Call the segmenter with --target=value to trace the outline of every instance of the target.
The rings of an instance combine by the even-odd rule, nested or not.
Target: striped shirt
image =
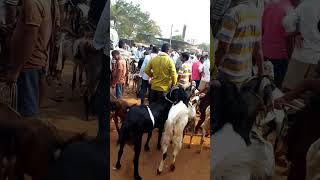
[[[238,4],[232,8],[228,10],[223,19],[222,27],[217,36],[217,39],[223,42],[230,44],[230,47],[222,64],[219,68],[219,75],[234,83],[240,84],[246,80],[251,76],[252,68],[252,62],[253,50],[255,43],[259,42],[261,38],[261,23],[258,10],[254,4],[252,4],[245,0],[239,0]]]
[[[179,80],[179,85],[180,85],[185,89],[190,86],[190,78],[192,71],[192,64],[188,62],[184,62],[178,72],[178,75],[181,76]]]

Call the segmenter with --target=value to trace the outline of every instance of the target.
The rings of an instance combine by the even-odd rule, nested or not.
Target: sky
[[[204,43],[210,43],[210,0],[125,0],[128,2],[132,2],[135,4],[140,4],[142,10],[148,12],[153,20],[160,26],[163,38],[170,38],[171,26],[173,23],[173,35],[181,35],[183,30],[183,25],[186,24],[187,25],[186,34],[185,40],[191,39],[195,39],[197,44]],[[110,1],[115,3],[115,0]],[[178,32],[174,32],[177,30]]]

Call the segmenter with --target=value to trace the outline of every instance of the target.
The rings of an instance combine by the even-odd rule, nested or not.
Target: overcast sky
[[[172,23],[173,25],[173,31],[177,30],[180,32],[174,32],[173,35],[182,34],[183,26],[185,23],[187,26],[186,35],[186,39],[196,39],[197,43],[203,43],[201,42],[210,43],[210,0],[125,0],[128,2],[132,1],[135,4],[140,4],[142,10],[150,12],[151,19],[157,22],[160,27],[164,38],[170,38],[170,32]],[[115,0],[110,1],[115,3]]]

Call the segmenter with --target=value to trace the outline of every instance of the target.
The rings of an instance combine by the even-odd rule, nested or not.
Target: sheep
[[[182,146],[183,137],[183,133],[184,129],[188,122],[189,116],[189,110],[187,106],[181,101],[179,103],[171,107],[170,111],[169,112],[168,118],[165,124],[165,130],[164,130],[161,144],[162,146],[162,158],[158,169],[157,172],[158,175],[162,173],[163,169],[164,162],[167,156],[167,150],[170,143],[172,141],[174,148],[173,155],[173,159],[172,163],[170,167],[172,172],[173,171],[175,170],[175,163],[176,157]]]

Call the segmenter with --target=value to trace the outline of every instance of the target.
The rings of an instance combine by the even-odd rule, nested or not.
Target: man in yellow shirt
[[[170,58],[169,55],[170,49],[170,45],[166,43],[162,45],[161,52],[155,58],[151,59],[144,71],[148,76],[152,78],[151,85],[151,90],[149,98],[149,102],[150,104],[155,102],[159,100],[163,94],[169,90],[170,86],[175,86],[177,82],[177,74],[175,66],[173,62]]]

